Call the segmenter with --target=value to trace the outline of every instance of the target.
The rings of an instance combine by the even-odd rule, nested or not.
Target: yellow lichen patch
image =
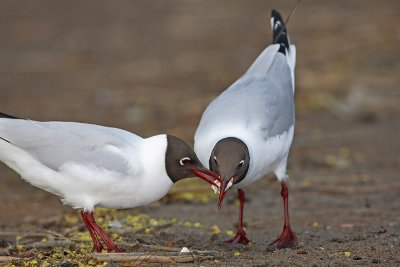
[[[86,240],[90,241],[92,240],[89,232],[87,231],[83,232],[77,232],[73,233],[72,237],[79,240]]]
[[[182,225],[186,227],[192,227],[193,226],[192,222],[188,221],[184,221]]]
[[[22,265],[22,266],[26,267],[24,266],[29,267],[34,267],[38,266],[38,261],[35,259],[32,260],[23,262]]]
[[[206,203],[210,201],[211,199],[215,199],[216,197],[214,193],[211,189],[209,185],[198,179],[187,179],[179,182],[180,183],[175,184],[166,198],[176,200],[183,200],[193,202],[199,202]]]
[[[196,222],[192,225],[196,228],[198,228],[202,227],[202,226],[200,222]]]
[[[51,265],[48,261],[44,260],[46,261],[42,261],[40,265],[40,267],[50,267]]]
[[[313,222],[312,227],[313,228],[318,228],[319,227],[319,223],[317,222]]]
[[[235,233],[231,230],[227,230],[226,233],[228,236],[233,237],[235,236]]]
[[[112,232],[111,237],[114,242],[120,243],[124,242],[123,237],[118,235],[119,234],[113,233]]]
[[[156,219],[152,218],[151,218],[149,222],[151,226],[155,226],[159,225],[159,223]]]
[[[345,257],[350,257],[351,256],[351,252],[345,251],[344,254]]]
[[[43,252],[39,252],[36,257],[39,259],[44,259],[45,257],[44,253]]]
[[[104,218],[99,216],[96,218],[96,223],[100,225],[103,224],[104,224]]]
[[[337,154],[331,154],[325,155],[324,160],[325,164],[331,167],[338,169],[343,169],[347,168],[354,162],[361,162],[359,161],[358,161],[356,156],[352,156],[349,148],[345,147],[341,147],[337,152]]]
[[[96,208],[94,211],[94,215],[96,218],[99,217],[103,217],[107,216],[116,217],[118,212],[114,209],[100,208]]]
[[[325,163],[329,166],[334,167],[336,166],[337,159],[335,155],[326,155],[324,159]]]
[[[242,254],[238,251],[235,251],[233,255],[236,256],[240,256]]]
[[[64,216],[64,221],[68,224],[75,224],[79,222],[79,219],[77,215],[73,214],[67,214],[65,215]]]
[[[145,214],[139,214],[134,216],[130,215],[126,216],[125,221],[127,225],[134,227],[143,227],[148,224],[149,220],[150,220],[149,216]]]
[[[217,234],[221,233],[221,231],[218,225],[212,225],[210,229],[212,234]]]

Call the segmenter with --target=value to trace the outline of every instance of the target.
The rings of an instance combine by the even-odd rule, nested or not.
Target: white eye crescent
[[[189,157],[185,157],[181,159],[180,160],[179,162],[181,166],[182,166],[186,165],[184,164],[191,160]]]
[[[240,167],[244,165],[244,160],[241,160],[238,165]]]

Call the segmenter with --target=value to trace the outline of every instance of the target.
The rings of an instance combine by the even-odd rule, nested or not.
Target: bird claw
[[[125,252],[125,250],[121,248],[119,248],[119,247],[115,245],[107,248],[107,252],[111,253],[110,252],[120,253]]]
[[[100,252],[98,253],[102,252],[103,246],[101,245],[99,246],[93,246],[92,251],[93,252]]]
[[[251,241],[247,238],[246,233],[244,230],[245,229],[239,229],[234,238],[225,241],[225,243],[236,244],[241,244],[248,245],[250,242]]]
[[[290,226],[285,226],[280,236],[274,241],[270,244],[272,246],[279,249],[284,248],[293,247],[297,245],[297,238]]]

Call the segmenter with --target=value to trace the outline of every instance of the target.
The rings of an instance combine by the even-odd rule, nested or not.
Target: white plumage
[[[144,205],[159,199],[166,194],[173,183],[165,171],[165,153],[167,146],[167,140],[166,135],[160,135],[144,139],[134,134],[123,130],[95,125],[70,122],[40,122],[28,120],[0,118],[0,135],[4,140],[0,140],[0,160],[18,173],[25,180],[33,185],[57,195],[61,198],[65,204],[88,211],[92,211],[97,206],[112,208],[126,208]]]
[[[248,244],[249,240],[243,228],[243,210],[245,199],[245,194],[242,188],[254,182],[269,173],[274,173],[281,184],[285,210],[285,220],[284,229],[281,235],[273,244],[277,247],[287,247],[296,244],[296,237],[290,226],[288,216],[288,192],[285,182],[287,178],[286,169],[289,150],[293,139],[295,119],[294,100],[294,75],[296,52],[295,46],[290,44],[286,28],[280,14],[273,10],[271,16],[271,23],[273,34],[273,42],[258,57],[243,76],[224,91],[209,104],[202,116],[194,137],[194,149],[203,165],[207,166],[211,171],[220,175],[217,179],[220,184],[219,189],[219,208],[229,188],[237,188],[240,202],[240,214],[237,235],[227,242]]]
[[[97,206],[112,208],[130,208],[148,204],[161,198],[166,194],[174,182],[184,178],[191,177],[196,170],[204,168],[199,161],[192,148],[179,138],[164,134],[143,138],[124,130],[95,125],[70,122],[41,122],[17,118],[0,112],[0,160],[18,173],[26,181],[35,186],[57,195],[62,199],[63,203],[82,210],[81,215],[93,240],[94,250],[100,252],[103,248],[102,240],[109,251],[119,252],[124,251],[117,246],[111,240],[96,223],[93,214],[93,209]],[[209,177],[202,178],[210,183]]]
[[[290,66],[286,56],[279,52],[279,44],[273,44],[265,49],[245,74],[237,81],[210,103],[204,112],[195,134],[195,151],[202,163],[207,167],[211,152],[217,142],[225,137],[235,137],[243,141],[249,149],[251,159],[248,174],[236,187],[243,187],[259,179],[269,172],[275,173],[280,180],[286,178],[286,163],[290,146],[293,138],[294,126],[294,87],[291,73],[295,66]]]

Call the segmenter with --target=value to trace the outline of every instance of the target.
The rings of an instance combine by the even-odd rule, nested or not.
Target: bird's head
[[[209,167],[211,172],[216,174],[220,177],[219,182],[220,182],[219,191],[219,202],[218,207],[220,208],[228,190],[234,185],[240,182],[246,175],[249,169],[250,157],[249,151],[247,145],[239,139],[234,137],[228,137],[217,142],[211,154],[209,161]]]
[[[167,147],[165,159],[166,172],[170,178],[174,183],[182,179],[186,178],[193,177],[193,173],[200,178],[213,185],[215,185],[214,180],[210,179],[209,176],[216,177],[216,175],[208,171],[202,164],[196,155],[192,147],[186,143],[181,139],[175,136],[167,135]],[[205,172],[208,175],[204,175]]]

